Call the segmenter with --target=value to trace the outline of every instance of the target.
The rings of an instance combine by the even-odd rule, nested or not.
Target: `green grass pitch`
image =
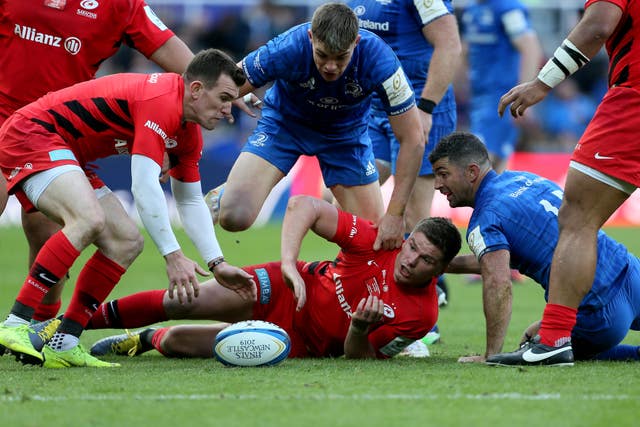
[[[4,425],[11,426],[211,426],[479,426],[637,426],[640,403],[640,363],[578,363],[574,368],[499,368],[455,363],[458,356],[481,352],[484,348],[484,326],[480,286],[467,284],[463,277],[449,275],[450,303],[441,313],[439,323],[443,342],[430,347],[432,357],[424,359],[397,358],[387,361],[353,361],[341,359],[311,360],[288,360],[274,368],[226,368],[214,360],[171,360],[152,352],[136,358],[115,358],[124,365],[118,369],[82,369],[52,370],[21,366],[10,357],[0,357],[0,408]],[[217,231],[228,261],[239,266],[278,259],[279,252],[279,223],[264,228],[233,234]],[[0,319],[7,314],[26,273],[27,244],[19,228],[0,228]],[[164,263],[147,235],[145,251],[126,274],[110,298],[145,289],[164,288],[166,279]],[[514,308],[505,350],[514,349],[524,327],[542,314],[543,307],[542,288],[529,281],[513,286]],[[332,258],[337,251],[333,245],[310,236],[304,242],[302,257],[307,260]],[[640,253],[640,229],[627,228],[607,230],[636,253]],[[81,341],[88,346],[100,337],[120,331],[86,331]],[[190,256],[199,259],[184,234],[180,233],[179,238]],[[632,331],[625,342],[640,345],[640,335]],[[77,278],[78,268],[92,251],[87,251],[72,270],[72,276]],[[71,294],[72,282],[65,291],[65,304]]]

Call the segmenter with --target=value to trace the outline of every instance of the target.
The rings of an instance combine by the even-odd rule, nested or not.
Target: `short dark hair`
[[[323,43],[330,53],[337,53],[347,51],[355,41],[358,35],[359,29],[358,19],[354,12],[345,4],[337,3],[326,3],[316,9],[313,15],[311,23],[311,30],[313,37]]]
[[[441,250],[444,256],[443,261],[445,265],[447,264],[457,255],[461,248],[461,236],[459,231],[453,224],[450,219],[441,217],[429,217],[419,221],[414,228],[413,232],[420,232],[434,245]]]
[[[472,133],[457,131],[443,137],[429,155],[429,160],[432,165],[441,158],[447,157],[450,163],[460,166],[465,166],[471,163],[475,163],[483,167],[490,167],[489,155],[485,145],[479,138]]]
[[[217,49],[208,49],[199,52],[190,62],[184,75],[186,80],[190,82],[197,80],[202,81],[205,87],[209,89],[215,85],[222,74],[229,75],[238,88],[246,82],[246,78],[243,71],[237,66],[235,61],[227,54]]]

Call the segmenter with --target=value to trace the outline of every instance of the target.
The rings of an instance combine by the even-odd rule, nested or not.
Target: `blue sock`
[[[636,346],[619,344],[621,345],[614,346],[610,349],[598,354],[593,358],[596,360],[619,361],[640,360],[640,355],[639,353],[640,347]]]

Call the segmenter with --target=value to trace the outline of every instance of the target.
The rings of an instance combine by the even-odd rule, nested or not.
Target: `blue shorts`
[[[263,115],[254,131],[249,137],[242,151],[254,154],[269,162],[286,175],[291,169],[301,155],[317,156],[326,187],[331,187],[338,184],[348,186],[366,185],[378,181],[378,174],[375,164],[375,159],[366,125],[352,130],[338,134],[327,134],[293,123],[285,124],[272,117],[267,117]]]
[[[624,280],[617,293],[613,294],[609,302],[599,309],[593,310],[578,310],[577,322],[572,332],[572,345],[577,359],[588,359],[597,354],[609,349],[618,344],[624,339],[630,329],[635,330],[640,330],[640,260],[629,254],[629,265]]]
[[[393,132],[387,115],[377,114],[372,114],[369,129],[369,135],[371,139],[376,160],[377,159],[382,160],[390,163],[392,174],[396,174],[396,166],[398,153],[400,146]],[[457,115],[455,110],[433,113],[432,126],[429,135],[429,140],[426,145],[422,163],[419,175],[432,175],[433,171],[429,161],[428,156],[440,139],[454,131],[456,126]]]
[[[491,155],[503,159],[507,159],[511,156],[515,149],[519,133],[514,123],[514,120],[507,110],[501,119],[497,112],[497,108],[501,93],[493,93],[474,96],[471,100],[470,117],[470,130],[483,141]]]

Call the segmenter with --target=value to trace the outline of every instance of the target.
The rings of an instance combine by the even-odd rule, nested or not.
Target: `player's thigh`
[[[224,194],[220,201],[221,205],[221,210],[242,206],[249,207],[257,213],[273,188],[284,176],[283,172],[271,163],[263,158],[255,154],[247,152],[242,152],[237,159],[231,170],[225,185]]]
[[[91,223],[104,221],[104,213],[83,170],[76,166],[65,165],[59,168],[54,168],[40,172],[26,179],[21,188],[35,207],[49,217],[66,226],[75,221],[81,221]]]
[[[350,212],[360,217],[373,221],[378,221],[384,214],[384,206],[379,183],[377,181],[364,185],[349,186],[337,185],[331,187],[331,190],[343,210]]]
[[[559,211],[559,221],[561,226],[568,227],[575,226],[588,227],[592,229],[599,229],[604,223],[629,196],[629,194],[603,181],[610,178],[595,170],[572,163],[567,175],[562,205]]]

